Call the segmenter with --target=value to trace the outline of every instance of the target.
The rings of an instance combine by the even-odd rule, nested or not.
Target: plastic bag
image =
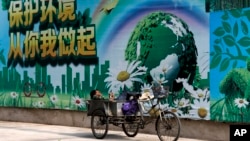
[[[137,100],[133,99],[128,101],[127,101],[122,104],[122,111],[124,115],[131,115],[136,114],[139,109],[138,105]]]

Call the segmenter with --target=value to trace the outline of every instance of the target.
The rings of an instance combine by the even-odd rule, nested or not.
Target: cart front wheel
[[[158,116],[157,120],[156,121],[156,128],[157,134],[160,140],[163,141],[177,141],[179,137],[180,133],[181,124],[179,118],[173,113],[169,111],[165,111],[161,113],[161,116]]]
[[[140,124],[136,123],[130,122],[132,123],[124,123],[122,124],[122,128],[125,134],[129,137],[135,137],[137,134],[139,130],[139,125]]]
[[[98,139],[102,139],[107,135],[108,129],[108,117],[106,116],[104,111],[99,109],[94,111],[93,111],[91,119],[91,129],[94,136]]]

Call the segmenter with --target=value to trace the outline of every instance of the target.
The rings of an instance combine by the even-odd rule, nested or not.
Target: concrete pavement
[[[56,125],[48,125],[44,124],[28,123],[18,122],[0,121],[0,141],[89,141],[98,140],[92,134],[91,129],[87,128],[77,127],[62,126]],[[127,137],[123,132],[119,131],[113,131],[109,130],[107,136],[101,141],[111,141],[109,140],[118,141],[116,140],[123,141],[129,141],[127,140],[136,141],[157,141],[159,140],[157,136],[157,135],[138,133],[136,137],[130,138],[132,137]],[[206,140],[201,140],[185,138],[180,138],[179,141],[204,141]]]

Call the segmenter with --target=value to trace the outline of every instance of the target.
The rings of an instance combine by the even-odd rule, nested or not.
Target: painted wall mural
[[[233,9],[237,9],[250,7],[250,0],[239,0],[235,1],[229,0],[206,0],[206,11],[210,12],[215,11],[229,10]]]
[[[210,120],[210,77],[209,73],[210,39],[209,13],[205,13],[205,0],[147,0],[143,1],[139,0],[52,0],[2,0],[0,13],[1,17],[0,28],[0,107],[14,107],[62,109],[86,111],[86,100],[90,98],[89,94],[92,89],[99,89],[107,99],[110,90],[118,97],[125,91],[152,91],[152,85],[156,82],[162,86],[165,91],[170,91],[168,98],[161,102],[180,117],[185,118]]]
[[[210,112],[211,110],[211,120],[231,122],[249,122],[249,82],[249,72],[250,68],[249,51],[249,45],[250,41],[249,34],[249,24],[250,18],[249,14],[250,10],[248,7],[243,9],[234,9],[229,11],[225,11],[213,13],[210,14],[210,17],[214,19],[210,24],[210,28],[211,52],[211,61],[210,69],[211,77],[210,75],[211,98],[210,100],[211,104]]]

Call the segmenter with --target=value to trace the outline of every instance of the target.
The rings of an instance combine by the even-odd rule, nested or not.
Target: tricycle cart
[[[123,114],[121,109],[123,103],[127,100],[116,100],[112,101],[108,100],[88,100],[87,102],[88,108],[87,115],[91,117],[91,129],[94,136],[98,139],[104,139],[108,132],[109,124],[114,124],[112,125],[118,126],[122,128],[124,132],[128,137],[132,137],[136,136],[140,128],[143,129],[145,125],[154,121],[155,121],[155,129],[160,140],[163,141],[176,141],[179,137],[181,125],[179,118],[172,112],[167,110],[163,109],[160,100],[166,98],[166,96],[159,96],[156,98],[150,99],[150,101],[146,100],[140,100],[139,98],[141,94],[136,92],[131,92],[126,94],[131,95],[135,100],[136,98],[139,109],[137,113],[128,116]],[[151,102],[151,107],[149,110],[145,110],[144,103],[147,102]]]

